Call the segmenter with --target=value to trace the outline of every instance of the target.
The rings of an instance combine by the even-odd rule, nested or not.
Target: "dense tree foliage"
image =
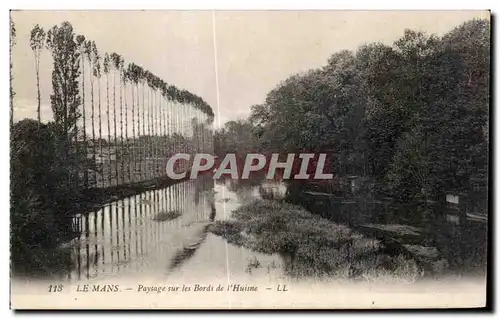
[[[485,194],[488,153],[490,25],[488,20],[470,20],[441,37],[408,30],[392,46],[376,43],[360,46],[356,52],[344,51],[333,54],[322,68],[291,76],[269,92],[263,104],[254,106],[248,122],[230,123],[217,134],[219,149],[232,150],[248,146],[257,147],[253,139],[258,138],[258,147],[267,150],[286,152],[327,150],[333,152],[336,159],[334,170],[337,176],[352,174],[369,177],[382,193],[407,201],[441,196],[445,192],[473,192]],[[244,134],[238,133],[244,126],[248,127]]]
[[[82,102],[79,94],[78,79],[80,75],[79,63],[80,55],[72,25],[65,22],[60,26],[54,26],[47,34],[47,43],[52,55],[54,68],[52,74],[52,79],[53,93],[50,97],[55,123],[60,124],[68,135],[73,132],[81,115],[79,108]]]
[[[65,239],[71,238],[71,212],[78,203],[79,193],[68,176],[74,176],[78,169],[74,162],[68,161],[66,150],[68,149],[67,142],[60,124],[55,123],[43,124],[33,120],[27,119],[14,124],[11,131],[11,209],[11,229],[13,253],[13,259],[22,258],[34,248],[52,246]],[[76,161],[81,165],[85,161]]]
[[[217,155],[222,157],[229,153],[235,153],[244,155],[250,152],[255,152],[259,150],[259,141],[254,127],[249,121],[239,120],[237,121],[230,121],[226,123],[224,127],[214,133],[214,151]]]

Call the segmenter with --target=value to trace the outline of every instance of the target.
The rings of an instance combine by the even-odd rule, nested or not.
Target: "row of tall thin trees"
[[[116,53],[100,53],[95,42],[75,33],[69,22],[64,22],[59,26],[54,26],[46,32],[41,26],[35,25],[31,32],[30,45],[34,55],[37,97],[37,119],[41,123],[40,62],[43,50],[48,49],[52,56],[53,60],[51,105],[55,123],[60,125],[78,154],[87,161],[76,180],[80,187],[101,187],[138,182],[162,176],[165,172],[165,165],[169,155],[180,152],[210,152],[213,148],[211,127],[214,115],[210,106],[201,98],[189,92],[170,85],[152,72],[132,62],[126,64],[123,57]]]

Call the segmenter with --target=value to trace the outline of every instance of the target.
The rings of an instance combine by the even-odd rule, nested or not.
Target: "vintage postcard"
[[[10,207],[11,309],[368,309],[485,308],[487,299],[488,203],[490,82],[490,11],[32,11],[12,10],[10,17]]]

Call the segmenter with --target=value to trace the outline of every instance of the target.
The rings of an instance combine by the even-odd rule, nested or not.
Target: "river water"
[[[81,236],[68,243],[63,244],[57,249],[66,257],[55,263],[55,267],[47,267],[34,278],[30,275],[23,278],[73,283],[101,280],[114,280],[118,282],[143,278],[150,280],[160,280],[172,277],[181,282],[185,277],[191,280],[229,280],[234,277],[251,279],[256,276],[273,281],[284,277],[282,260],[280,256],[263,254],[230,244],[224,239],[209,232],[207,227],[215,221],[231,218],[231,212],[243,204],[259,197],[259,186],[235,187],[234,180],[217,184],[211,179],[206,179],[184,181],[166,188],[147,192],[111,203],[96,211],[76,216],[74,220],[74,227],[81,231]]]
[[[45,254],[45,259],[30,266],[38,271],[12,277],[11,296],[14,308],[89,308],[93,309],[162,307],[183,308],[287,308],[294,307],[316,308],[401,307],[446,304],[450,306],[481,305],[485,297],[485,279],[471,281],[454,278],[437,281],[427,281],[415,284],[383,285],[376,283],[357,283],[344,282],[338,278],[291,278],[284,275],[285,261],[280,255],[267,255],[230,244],[224,239],[209,232],[207,227],[215,221],[231,219],[231,211],[263,195],[275,192],[278,196],[283,195],[284,187],[275,184],[239,185],[232,181],[215,184],[211,178],[183,182],[166,188],[147,192],[109,204],[96,211],[75,217],[74,224],[81,232],[82,236],[60,246],[56,252]],[[216,293],[183,292],[167,293],[147,293],[140,287],[173,287],[181,290],[185,285],[192,287],[203,287]],[[257,292],[232,290],[235,286],[255,288]],[[57,295],[49,291],[53,285],[65,286]],[[99,289],[112,289],[102,295]],[[226,290],[217,294],[219,285]],[[85,293],[86,286],[94,293]],[[47,258],[53,258],[52,263],[47,263]]]

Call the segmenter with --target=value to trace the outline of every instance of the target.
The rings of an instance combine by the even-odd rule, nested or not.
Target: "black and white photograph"
[[[489,248],[491,98],[491,12],[486,10],[434,11],[286,10],[10,10],[10,117],[9,121],[10,149],[10,276],[12,309],[445,309],[486,307]]]

